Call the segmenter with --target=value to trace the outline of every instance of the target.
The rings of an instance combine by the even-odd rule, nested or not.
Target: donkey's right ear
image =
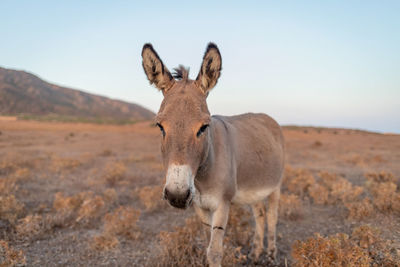
[[[153,48],[151,44],[148,43],[143,46],[142,53],[142,64],[145,72],[150,83],[155,85],[158,89],[165,93],[172,87],[175,81],[174,79],[168,70],[164,65],[162,61],[156,52]]]

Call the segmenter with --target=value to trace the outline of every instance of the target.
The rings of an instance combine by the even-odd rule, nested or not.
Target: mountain
[[[154,117],[154,113],[138,105],[83,92],[78,90],[62,87],[46,82],[34,75],[26,72],[2,68],[0,66],[0,114],[5,115],[15,115],[39,118],[62,118],[68,120],[131,122],[150,119]]]

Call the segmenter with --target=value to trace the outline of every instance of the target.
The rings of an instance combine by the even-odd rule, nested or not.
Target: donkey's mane
[[[189,68],[184,67],[183,65],[179,65],[179,67],[178,68],[174,68],[174,71],[172,75],[175,79],[184,81],[185,83],[188,79],[189,72]]]

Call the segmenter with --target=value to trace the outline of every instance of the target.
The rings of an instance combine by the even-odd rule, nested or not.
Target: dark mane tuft
[[[174,73],[172,74],[174,78],[178,80],[187,81],[188,79],[189,72],[189,68],[185,68],[183,65],[179,65],[179,67],[178,68],[174,68]]]

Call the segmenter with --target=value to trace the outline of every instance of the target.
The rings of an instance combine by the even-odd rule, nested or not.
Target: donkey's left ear
[[[201,90],[207,95],[210,90],[215,86],[221,73],[222,65],[222,61],[220,53],[217,46],[213,43],[209,43],[203,58],[203,62],[202,62],[200,71],[196,79],[196,83],[200,86]]]

